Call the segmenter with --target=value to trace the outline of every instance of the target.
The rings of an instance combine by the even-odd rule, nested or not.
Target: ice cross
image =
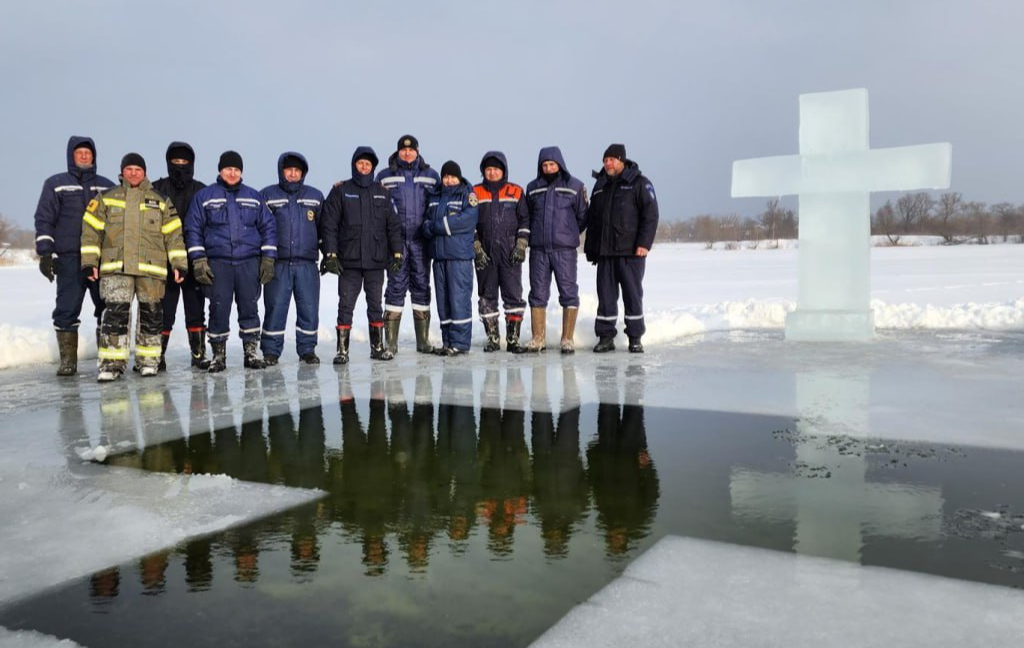
[[[794,340],[834,341],[870,339],[875,334],[870,303],[870,192],[948,188],[951,174],[951,144],[945,143],[870,150],[867,89],[850,90],[800,95],[799,155],[735,161],[733,165],[732,197],[799,195],[799,288],[797,308],[786,319],[786,338]]]

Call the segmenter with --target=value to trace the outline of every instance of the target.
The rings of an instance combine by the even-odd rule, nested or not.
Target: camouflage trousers
[[[164,280],[149,277],[125,275],[111,275],[100,278],[100,292],[107,306],[102,315],[98,353],[102,369],[124,372],[129,356],[129,329],[132,301],[138,299],[138,322],[135,351],[136,363],[140,366],[158,366],[161,353],[161,333],[163,326],[162,299],[165,289]]]

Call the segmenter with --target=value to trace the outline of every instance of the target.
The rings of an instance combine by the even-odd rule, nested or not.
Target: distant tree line
[[[975,243],[986,244],[995,241],[1024,243],[1024,206],[1005,202],[988,205],[984,202],[966,201],[959,192],[946,192],[935,198],[923,191],[904,195],[895,201],[888,201],[871,215],[871,234],[883,237],[890,245],[899,245],[903,237],[913,235],[940,236],[945,244]],[[751,242],[763,247],[776,247],[779,239],[794,239],[798,237],[799,220],[794,210],[781,208],[778,198],[767,201],[764,211],[753,217],[745,217],[735,214],[720,215],[703,214],[684,221],[660,221],[657,235],[658,242],[701,242],[709,249],[717,243]]]

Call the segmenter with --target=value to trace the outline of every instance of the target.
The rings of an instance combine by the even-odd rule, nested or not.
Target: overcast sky
[[[665,219],[706,213],[757,213],[764,200],[729,198],[731,164],[734,159],[797,153],[798,94],[861,87],[869,89],[873,148],[947,141],[953,144],[953,189],[974,200],[1024,202],[1024,3],[1019,0],[683,0],[465,2],[218,1],[4,0],[0,13],[0,212],[21,226],[30,226],[43,179],[65,168],[65,145],[69,135],[89,135],[97,141],[100,173],[116,179],[120,157],[131,150],[144,154],[152,180],[165,174],[164,152],[170,140],[185,139],[197,149],[197,179],[212,182],[220,152],[235,148],[245,159],[244,181],[258,189],[275,181],[277,154],[294,148],[310,159],[309,183],[326,191],[332,182],[348,177],[350,156],[356,145],[371,144],[384,160],[404,132],[418,136],[423,157],[435,167],[455,158],[471,181],[479,180],[478,162],[488,148],[508,154],[512,180],[524,185],[535,175],[537,151],[545,145],[560,145],[570,171],[588,184],[607,144],[620,141],[656,186]]]

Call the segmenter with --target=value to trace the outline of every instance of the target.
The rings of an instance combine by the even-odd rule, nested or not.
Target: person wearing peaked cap
[[[277,258],[273,279],[267,284],[264,296],[265,317],[261,340],[261,347],[265,361],[270,365],[276,364],[283,350],[285,328],[290,304],[293,295],[296,307],[296,349],[300,360],[306,364],[319,364],[319,357],[315,354],[319,324],[320,275],[317,266],[319,259],[319,231],[321,211],[324,197],[321,191],[305,183],[309,167],[306,158],[298,152],[285,152],[279,156],[277,165],[278,182],[263,189],[260,194],[275,217],[278,236]]]
[[[471,185],[465,179],[458,164],[453,161],[446,161],[441,170],[442,187],[428,196],[427,212],[420,232],[429,243],[429,255],[433,262],[434,280],[443,346],[433,351],[438,355],[453,356],[467,353],[470,349],[472,330],[472,299],[474,248],[474,239],[478,218],[478,199]]]
[[[528,210],[523,188],[509,181],[507,159],[501,151],[486,152],[479,166],[484,180],[473,188],[479,201],[479,216],[474,247],[476,254],[476,272],[479,298],[478,310],[488,338],[483,351],[492,352],[500,349],[500,336],[498,326],[498,309],[499,291],[503,302],[506,325],[506,351],[513,352],[520,348],[519,341],[525,307],[522,282],[522,264],[525,260],[530,235]]]
[[[373,180],[373,172],[379,160],[371,147],[361,146],[354,151],[351,161],[352,178],[333,186],[324,203],[321,230],[324,259],[321,273],[330,272],[338,276],[337,352],[333,362],[337,365],[347,364],[349,360],[349,347],[354,308],[361,290],[364,294],[369,331],[371,359],[387,361],[394,357],[385,340],[385,325],[382,298],[386,268],[394,274],[403,263],[404,230],[391,196],[381,183]]]
[[[194,272],[190,271],[181,285],[173,282],[167,284],[162,304],[163,309],[162,352],[159,369],[166,369],[166,348],[176,320],[179,298],[183,306],[187,336],[191,354],[191,366],[195,368],[208,369],[210,361],[206,356],[206,307],[202,286],[196,282]],[[169,199],[178,211],[183,219],[194,195],[206,185],[194,179],[195,152],[187,142],[174,141],[169,144],[165,154],[168,175],[155,181],[152,187]]]
[[[624,328],[629,341],[628,350],[634,353],[643,353],[642,337],[645,332],[642,283],[648,254],[653,244],[659,220],[658,204],[653,186],[649,179],[642,175],[637,164],[627,158],[624,144],[612,144],[605,150],[602,171],[592,173],[596,179],[587,215],[588,233],[584,248],[586,259],[597,266],[598,311],[595,321],[595,333],[599,339],[593,350],[598,353],[615,350],[618,295],[621,291],[624,308]]]
[[[52,317],[57,340],[60,359],[57,376],[72,376],[77,372],[79,319],[86,293],[90,295],[99,332],[103,303],[98,284],[84,280],[80,268],[80,256],[83,216],[87,204],[99,192],[114,186],[112,181],[96,173],[96,145],[90,137],[71,136],[68,141],[66,151],[67,171],[51,176],[44,182],[34,217],[36,253],[39,257],[39,270],[50,283],[56,281],[56,302]]]
[[[431,301],[429,260],[425,253],[425,242],[419,232],[426,209],[427,195],[440,185],[440,175],[420,156],[418,139],[411,135],[404,135],[398,139],[396,152],[389,157],[388,166],[377,173],[377,180],[387,189],[393,200],[403,224],[405,236],[404,262],[400,268],[389,272],[385,298],[385,324],[388,349],[396,355],[399,329],[407,293],[411,297],[417,352],[429,353],[432,349],[428,339]]]
[[[277,234],[276,221],[259,192],[242,182],[243,159],[236,151],[226,151],[219,157],[217,182],[197,192],[191,201],[185,224],[185,240],[196,277],[210,300],[208,335],[213,354],[208,370],[212,374],[226,369],[226,346],[230,331],[230,317],[233,301],[236,306],[240,336],[243,342],[244,366],[251,369],[261,369],[266,366],[264,360],[257,355],[261,329],[258,305],[262,285],[270,282],[274,275],[277,252]]]
[[[538,156],[537,175],[526,187],[530,221],[530,291],[528,299],[531,312],[532,339],[521,350],[533,353],[544,351],[546,344],[546,312],[552,275],[558,288],[562,315],[561,354],[575,353],[574,334],[579,304],[579,295],[577,277],[577,249],[580,243],[580,235],[586,227],[587,198],[584,184],[568,172],[560,149],[556,146],[541,148]]]
[[[182,235],[182,222],[173,204],[153,188],[146,176],[146,162],[138,153],[130,153],[121,158],[121,185],[108,190],[91,200],[84,211],[81,241],[81,272],[88,280],[99,283],[106,305],[103,313],[98,353],[101,363],[97,381],[104,382],[116,380],[124,373],[129,355],[129,329],[132,301],[138,300],[138,332],[136,338],[135,359],[142,376],[156,376],[161,355],[162,301],[167,280],[182,283],[187,272],[186,252]]]

